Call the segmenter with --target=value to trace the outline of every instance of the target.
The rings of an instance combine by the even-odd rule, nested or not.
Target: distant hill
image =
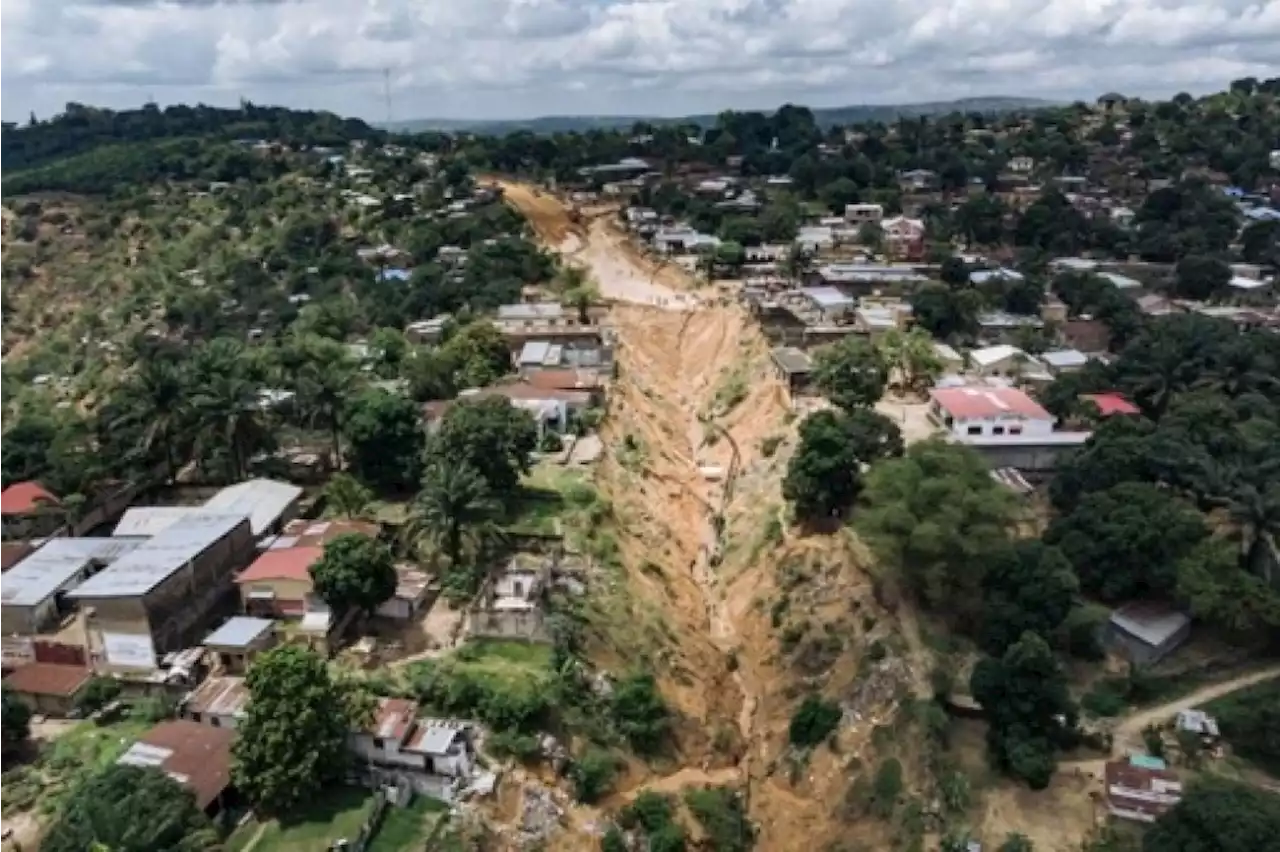
[[[610,115],[546,116],[528,119],[472,120],[434,118],[409,120],[381,125],[394,132],[467,132],[498,135],[519,131],[530,131],[539,134],[625,129],[640,121],[657,125],[688,124],[707,126],[713,125],[717,117],[712,114],[673,117],[634,115]],[[812,110],[821,126],[846,125],[875,121],[890,121],[903,116],[932,116],[958,112],[995,113],[1035,109],[1053,106],[1054,102],[1033,98],[995,96],[971,98],[949,101],[894,105],[856,105]]]

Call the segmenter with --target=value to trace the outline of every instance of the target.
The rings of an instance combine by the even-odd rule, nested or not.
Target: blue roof
[[[408,281],[411,277],[411,273],[408,269],[392,267],[380,270],[377,277],[379,281],[388,281],[392,280],[399,281]]]

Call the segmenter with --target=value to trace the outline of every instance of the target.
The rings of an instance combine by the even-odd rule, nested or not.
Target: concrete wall
[[[1044,445],[1027,445],[1005,446],[975,445],[972,448],[980,453],[992,468],[1013,467],[1025,473],[1046,473],[1054,470],[1060,456],[1077,448],[1072,446]]]

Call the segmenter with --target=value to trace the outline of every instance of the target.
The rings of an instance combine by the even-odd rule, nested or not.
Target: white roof
[[[1097,268],[1098,262],[1095,260],[1085,258],[1065,257],[1055,259],[1051,261],[1050,265],[1056,268],[1061,268],[1076,271],[1089,271]]]
[[[188,506],[156,506],[152,507],[132,507],[126,510],[111,534],[116,537],[131,536],[153,537],[191,513],[200,511],[200,507]]]
[[[854,306],[857,300],[832,287],[815,287],[801,288],[800,292],[822,309],[828,309]]]
[[[1110,282],[1119,289],[1135,289],[1143,287],[1140,281],[1126,276],[1111,272],[1098,272],[1098,276]]]
[[[1233,276],[1229,283],[1230,287],[1243,290],[1251,290],[1263,288],[1269,286],[1269,282],[1262,280],[1250,278],[1242,276]]]
[[[71,580],[92,561],[111,562],[143,544],[143,539],[96,538],[55,538],[49,540],[4,574],[0,596],[4,606],[34,606],[43,602]]]
[[[1084,366],[1088,361],[1088,356],[1074,349],[1067,349],[1041,353],[1039,360],[1052,367],[1060,368]]]
[[[981,367],[986,367],[1025,353],[1017,347],[1006,344],[1002,344],[971,351],[968,356],[975,364]]]
[[[963,360],[959,354],[954,348],[947,344],[942,342],[934,342],[933,347],[936,354],[945,361],[961,361]]]
[[[223,489],[203,504],[206,511],[231,513],[249,516],[254,537],[262,534],[281,518],[302,495],[302,488],[285,482],[259,478],[245,481]]]

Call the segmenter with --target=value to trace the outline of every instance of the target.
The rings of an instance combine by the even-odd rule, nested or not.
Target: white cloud
[[[241,96],[260,102],[324,108],[374,119],[383,118],[382,71],[390,69],[396,116],[523,116],[548,113],[675,113],[775,106],[785,101],[825,105],[928,100],[990,94],[1091,97],[1107,89],[1146,95],[1218,89],[1237,76],[1280,76],[1280,0],[835,0],[6,0],[0,7],[4,116],[11,119],[56,112],[67,101],[131,107],[145,100],[233,103]]]

